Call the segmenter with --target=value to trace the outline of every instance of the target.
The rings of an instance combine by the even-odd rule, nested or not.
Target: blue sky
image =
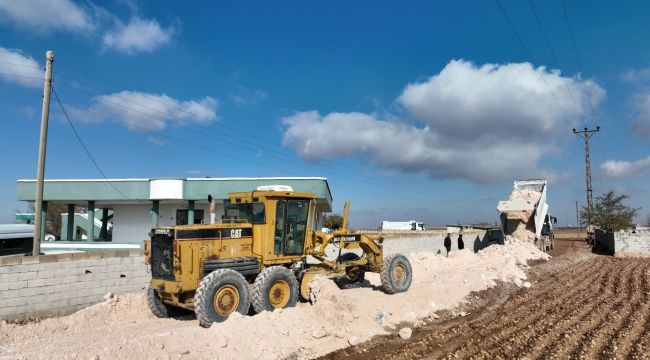
[[[528,1],[499,1],[526,48],[521,44],[495,1],[416,2],[378,1],[335,2],[327,1],[246,2],[98,1],[0,1],[0,94],[2,171],[0,177],[0,222],[12,222],[15,209],[25,209],[16,199],[17,178],[35,178],[42,89],[42,70],[45,50],[55,50],[54,86],[83,140],[108,178],[189,177],[324,176],[329,178],[337,212],[346,198],[351,200],[351,226],[376,227],[383,220],[420,220],[432,224],[497,220],[496,203],[509,195],[514,178],[549,177],[549,203],[560,224],[575,223],[575,201],[585,204],[583,142],[570,132],[573,127],[603,127],[592,141],[592,161],[595,196],[610,189],[630,195],[630,204],[642,208],[640,222],[650,214],[650,198],[646,180],[650,167],[650,3],[563,0],[582,67],[578,63],[560,0],[532,1],[556,59],[550,51]],[[74,136],[57,103],[52,103],[46,178],[101,178]]]

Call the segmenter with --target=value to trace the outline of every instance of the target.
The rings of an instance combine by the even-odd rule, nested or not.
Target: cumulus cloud
[[[0,63],[0,77],[6,81],[18,84],[19,85],[29,87],[43,87],[43,82],[44,74],[37,61],[33,58],[25,54],[19,50],[0,47],[0,59],[3,59]]]
[[[77,32],[81,32],[92,30],[95,26],[92,19],[91,11],[69,0],[26,0],[14,1],[8,0],[6,1],[0,1],[0,12],[3,16],[0,17],[17,25],[23,28],[41,31],[50,30],[55,30]]]
[[[543,67],[535,68],[528,63],[478,66],[462,60],[450,61],[441,72],[424,81],[406,85],[397,102],[418,121],[414,123],[374,114],[354,113],[333,113],[322,115],[315,111],[297,113],[282,119],[286,128],[282,144],[296,150],[303,158],[317,160],[360,154],[372,163],[409,172],[425,173],[435,178],[458,178],[478,182],[483,182],[542,174],[537,165],[542,156],[555,149],[554,136],[570,128],[591,100],[595,104],[600,103],[606,92],[594,82],[577,78],[564,77],[557,71],[548,71]],[[566,92],[567,85],[576,96],[577,108]]]
[[[625,82],[633,83],[650,80],[650,68],[641,68],[639,69],[632,69],[628,70],[621,74],[620,79]]]
[[[68,106],[70,114],[81,121],[93,122],[110,120],[120,122],[132,130],[153,131],[163,130],[170,123],[178,126],[182,126],[193,123],[205,123],[217,120],[217,100],[211,97],[206,97],[202,99],[183,101],[172,98],[164,94],[154,94],[131,91],[124,91],[114,94],[95,96],[92,100],[92,104],[86,108],[81,108]]]
[[[102,41],[105,47],[127,54],[131,54],[145,52],[151,52],[163,45],[169,43],[174,32],[173,27],[163,29],[155,19],[145,19],[137,17],[133,17],[126,25],[118,21],[114,29],[104,34]]]
[[[608,160],[601,164],[600,167],[603,172],[606,176],[613,177],[630,177],[642,175],[646,173],[650,170],[650,155],[644,159],[641,159],[633,162],[616,160]]]

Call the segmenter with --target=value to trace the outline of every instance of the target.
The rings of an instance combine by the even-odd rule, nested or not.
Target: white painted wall
[[[141,204],[136,205],[113,205],[113,236],[112,241],[118,243],[141,243],[148,238],[148,234],[151,229],[151,218],[150,211],[152,204]]]
[[[153,204],[140,204],[136,205],[113,205],[113,211],[114,215],[113,220],[113,242],[120,243],[141,243],[148,238],[148,234],[151,229],[151,215],[150,210]],[[187,209],[187,202],[180,204],[170,204],[162,203],[159,207],[159,226],[172,226],[176,225],[176,209]],[[209,208],[208,204],[199,204],[195,205],[195,210],[202,209],[204,212],[204,221],[209,223]],[[216,216],[218,222],[224,213],[223,203],[216,203],[217,216]]]

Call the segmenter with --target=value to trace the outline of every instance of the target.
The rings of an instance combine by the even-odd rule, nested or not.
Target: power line
[[[115,186],[112,183],[98,164],[88,149],[84,142],[81,138],[75,127],[69,117],[63,105],[60,100],[56,90],[52,86],[52,91],[68,123],[73,131],[76,138],[78,140],[84,151],[95,167],[100,174],[108,181],[109,185],[127,199],[131,199]]]
[[[299,163],[296,159],[287,157],[279,151],[254,143],[242,138],[237,138],[243,142],[281,155],[277,156],[268,154],[263,155],[287,162],[291,162],[300,166],[306,167],[321,171],[318,167],[310,164],[305,164]],[[198,134],[202,136],[212,138],[255,153],[256,149],[246,147],[236,142],[231,141],[222,137],[216,137],[194,129],[188,128],[182,128],[186,131]],[[112,100],[105,99],[104,101],[138,114],[145,118],[154,119],[156,118],[150,113],[145,112]],[[361,175],[342,173],[337,173],[337,176],[357,181],[353,176],[363,179],[363,182],[372,184],[379,186],[386,187],[386,184],[370,179]],[[167,114],[157,109],[149,107],[140,103],[117,94],[115,96],[139,107],[151,110],[158,113],[163,116],[167,116]],[[422,193],[422,192],[407,186],[402,183],[391,181],[392,185],[403,189],[407,191]],[[63,84],[62,86],[68,87],[74,90],[90,96],[95,96],[93,94],[75,87]],[[215,130],[203,125],[197,124],[200,128],[210,132],[220,134]],[[128,126],[133,127],[133,124],[124,122]],[[179,111],[184,109],[177,108]]]
[[[516,29],[510,18],[505,11],[501,4],[499,0],[495,0],[495,1],[510,27],[510,28],[514,34],[534,67],[535,62],[534,58],[519,33]],[[547,88],[560,109],[564,111],[564,108],[559,101],[555,94],[550,87],[546,80],[542,75],[538,73],[539,76]]]
[[[559,62],[552,47],[549,39],[545,31],[540,18],[532,2],[532,0],[528,0],[528,3],[535,17],[536,21],[545,41],[550,53],[556,67],[556,68],[561,69]],[[566,88],[572,101],[578,112],[582,118],[584,125],[586,125],[584,118],[583,112],[580,106],[578,105],[572,90],[567,84],[568,80],[562,81]]]
[[[571,44],[576,58],[577,64],[581,74],[585,74],[579,54],[577,48],[572,28],[569,19],[564,0],[560,0],[563,12],[564,17],[567,27],[569,34]],[[588,97],[588,103],[590,106],[593,120],[597,126],[599,126],[598,121],[595,114],[595,108],[592,102],[590,97]],[[586,87],[586,83],[584,86]]]
[[[4,64],[9,65],[23,67],[42,70],[41,69],[39,66],[28,65],[4,61],[0,61],[0,64]]]

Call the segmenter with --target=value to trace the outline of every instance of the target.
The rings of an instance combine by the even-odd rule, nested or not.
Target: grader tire
[[[407,291],[411,285],[412,279],[412,269],[409,261],[404,255],[398,254],[392,254],[383,259],[380,274],[380,278],[384,291],[389,294],[393,294]]]
[[[299,289],[297,280],[293,273],[288,269],[280,266],[272,266],[267,268],[260,274],[256,278],[253,286],[252,303],[255,312],[259,313],[263,311],[273,311],[274,309],[292,307],[296,305],[299,295]]]
[[[147,291],[147,304],[149,308],[154,315],[159,318],[167,318],[179,315],[181,313],[180,309],[172,305],[167,304],[162,301],[159,296],[156,290],[150,287],[149,287]]]
[[[224,322],[232,313],[237,312],[246,315],[250,307],[250,297],[246,280],[240,273],[230,269],[219,269],[209,274],[202,279],[194,295],[195,313],[201,327],[210,327],[213,322]]]
[[[360,270],[358,271],[346,271],[346,275],[342,276],[339,281],[341,285],[346,285],[351,284],[362,283],[365,279],[365,271]],[[358,260],[361,258],[357,254],[353,253],[345,253],[338,258],[338,262],[341,262]]]

